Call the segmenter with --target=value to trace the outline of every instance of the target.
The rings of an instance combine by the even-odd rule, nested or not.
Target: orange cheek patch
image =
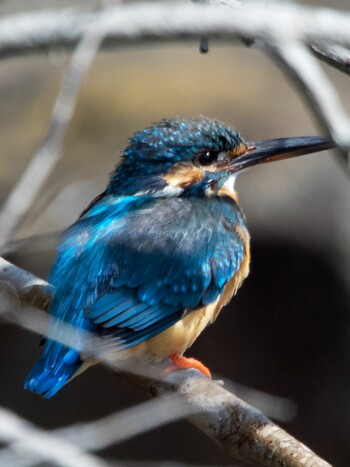
[[[163,178],[169,185],[179,187],[184,187],[194,185],[204,180],[204,174],[202,169],[191,164],[182,163],[178,163],[171,167],[167,173]]]
[[[248,147],[245,143],[241,142],[241,143],[233,148],[229,153],[230,157],[234,158],[239,156],[247,152]]]

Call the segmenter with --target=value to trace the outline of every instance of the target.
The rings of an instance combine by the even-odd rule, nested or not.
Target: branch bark
[[[310,46],[315,56],[327,64],[339,70],[346,74],[350,74],[350,49],[338,44],[329,44],[322,42],[317,43],[311,43]]]
[[[338,11],[312,8],[292,5],[271,4],[268,8],[258,3],[243,7],[220,8],[216,5],[199,5],[186,2],[168,3],[159,3],[146,2],[133,5],[125,5],[111,6],[104,9],[100,17],[100,27],[106,40],[103,45],[118,44],[123,45],[127,42],[137,42],[173,40],[191,40],[203,35],[224,39],[267,40],[271,37],[279,36],[309,43],[315,41],[341,42],[346,45],[350,45],[350,14]],[[63,47],[72,46],[78,42],[87,30],[96,20],[96,11],[66,9],[58,11],[45,11],[14,15],[0,19],[0,58],[10,57],[25,53],[33,53],[49,51],[53,47]]]
[[[152,397],[168,395],[173,395],[180,398],[185,407],[190,422],[218,444],[233,457],[255,465],[267,466],[310,467],[325,467],[330,465],[298,441],[275,424],[256,409],[250,406],[216,383],[200,376],[197,371],[185,371],[174,373],[165,380],[161,380],[140,374],[123,371],[119,375]],[[22,306],[36,306],[41,305],[46,311],[49,305],[52,288],[45,282],[0,258],[0,311],[7,311]],[[110,364],[109,358],[105,363]]]

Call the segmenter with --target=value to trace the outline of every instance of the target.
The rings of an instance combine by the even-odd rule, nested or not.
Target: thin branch
[[[345,12],[285,4],[269,4],[269,9],[259,3],[227,8],[220,8],[216,5],[203,5],[184,2],[169,3],[161,2],[143,2],[143,3],[119,5],[105,8],[100,16],[99,25],[106,39],[103,45],[130,42],[165,40],[196,39],[202,35],[213,36],[224,39],[232,38],[253,40],[255,39],[268,40],[272,35],[306,42],[319,41],[341,42],[350,46],[350,14]],[[96,23],[96,13],[93,11],[66,9],[66,10],[33,12],[5,17],[0,22],[0,57],[11,57],[25,52],[30,53],[48,51],[53,47],[72,46],[80,40],[90,25]]]
[[[71,443],[53,436],[45,431],[40,429],[7,409],[0,407],[0,438],[1,442],[9,443],[19,457],[25,456],[33,458],[33,462],[44,461],[51,461],[63,467],[104,467],[108,465],[105,462],[98,458],[88,453]],[[0,461],[1,465],[9,465],[8,458],[2,457],[0,453]]]
[[[132,438],[146,432],[188,416],[195,413],[192,406],[184,404],[182,399],[175,394],[171,394],[171,396],[167,395],[145,402],[95,421],[87,423],[75,424],[59,430],[55,430],[54,434],[67,440],[89,451],[98,451]]]
[[[315,56],[327,64],[349,75],[350,73],[350,50],[347,48],[338,44],[329,44],[322,42],[309,44]]]
[[[114,414],[109,415],[93,422],[75,424],[62,429],[55,430],[54,434],[61,437],[90,451],[97,451],[119,443],[161,426],[194,414],[192,405],[186,404],[175,394],[163,396],[151,401],[144,402]],[[281,402],[277,397],[277,404]]]
[[[348,75],[350,74],[350,49],[335,43],[319,42],[311,42],[309,45],[315,56],[329,65]],[[235,7],[243,7],[244,5],[243,1],[231,0],[191,0],[195,3],[209,4],[211,5]],[[255,42],[253,41],[243,41],[242,42],[249,46]],[[206,53],[209,45],[205,43],[207,49],[202,52]]]
[[[63,439],[73,445],[88,451],[99,451],[108,447],[119,443],[166,424],[176,421],[193,413],[193,407],[184,404],[182,399],[174,393],[170,396],[166,395],[153,400],[142,403],[114,414],[109,415],[93,422],[81,423],[73,424],[67,427],[58,429],[50,432],[50,435],[55,439]],[[11,442],[10,447],[0,451],[0,465],[9,465],[5,460],[16,459],[16,453],[23,452],[26,448],[27,440],[20,439]],[[1,425],[0,427],[0,440],[1,438]],[[0,423],[1,421],[1,409],[0,411]],[[15,466],[15,461],[11,463]]]
[[[64,141],[68,127],[74,112],[81,84],[95,57],[103,37],[103,32],[98,26],[98,16],[93,26],[89,26],[73,54],[68,67],[62,79],[61,88],[54,107],[49,128],[41,146],[33,157],[5,203],[0,214],[0,250],[4,247],[11,237],[15,229],[27,213],[40,190],[50,175],[61,156]]]
[[[120,376],[153,397],[174,394],[181,397],[189,409],[189,421],[215,441],[227,452],[234,457],[256,465],[270,466],[283,465],[294,467],[306,466],[311,467],[324,467],[330,465],[315,454],[267,418],[261,412],[245,403],[213,381],[199,376],[197,371],[186,371],[174,373],[164,380],[151,379],[143,375],[145,368],[142,374],[119,372]],[[12,310],[20,305],[24,306],[39,303],[47,304],[50,287],[33,276],[0,259],[0,285],[3,292],[0,301],[3,310],[7,308]],[[105,357],[104,362],[111,363],[110,358]],[[28,294],[28,288],[32,293]]]
[[[186,402],[199,413],[189,417],[189,421],[217,443],[233,457],[244,461],[253,465],[272,466],[282,465],[290,467],[325,467],[330,465],[286,432],[272,422],[259,411],[248,405],[237,397],[208,379],[194,377],[189,373],[183,377],[179,385],[176,380],[181,377],[174,373],[175,384],[172,390],[176,389],[178,394],[185,398]],[[150,384],[149,393],[154,392],[154,386]],[[158,394],[163,392],[163,387],[159,387]]]
[[[308,44],[329,44],[329,55],[323,46],[323,52],[334,65],[344,69],[346,59],[337,55],[341,52],[332,45],[339,41],[346,45],[350,45],[350,14],[343,12],[327,9],[303,7],[299,5],[269,4],[269,9],[260,4],[251,4],[244,6],[234,0],[202,0],[196,4],[186,2],[168,3],[140,3],[129,5],[108,6],[99,14],[98,25],[100,35],[106,39],[102,45],[122,45],[126,43],[146,43],[146,41],[185,40],[212,37],[223,39],[237,39],[249,44],[258,39],[272,48],[276,45],[276,38],[282,44],[296,44],[302,42]],[[59,11],[48,11],[11,16],[0,20],[0,57],[19,55],[18,53],[47,51],[56,46],[67,47],[74,45],[96,21],[96,13],[92,11],[67,9]],[[311,71],[306,86],[312,96],[313,108],[316,118],[318,109],[322,109],[319,121],[345,151],[350,149],[348,119],[335,97],[335,91],[331,89],[331,85],[313,63],[311,70],[314,76],[322,77],[322,82],[326,90],[324,98],[320,84],[314,91],[313,86],[317,86],[317,81],[310,83]],[[299,74],[300,68],[293,67],[298,81],[303,83],[303,77]],[[312,61],[305,51],[300,55],[311,65]],[[332,110],[325,109],[328,101]],[[284,55],[281,49],[276,55]],[[20,203],[14,203],[17,210]],[[219,8],[223,3],[227,7]],[[344,152],[343,159],[348,159]]]
[[[311,107],[314,115],[323,129],[329,133],[332,138],[344,151],[343,156],[345,163],[348,163],[348,151],[350,147],[350,121],[342,106],[339,96],[334,88],[323,72],[317,61],[313,58],[306,46],[301,43],[293,41],[285,41],[276,38],[275,43],[267,47],[277,62],[286,73],[287,77],[291,77],[299,88]]]

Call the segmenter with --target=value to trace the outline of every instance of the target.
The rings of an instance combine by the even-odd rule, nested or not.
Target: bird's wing
[[[102,333],[113,339],[113,345],[120,350],[133,346],[159,333],[172,325],[193,309],[213,302],[223,290],[226,283],[237,271],[244,256],[244,246],[243,241],[237,230],[237,224],[244,222],[239,210],[235,211],[229,204],[215,199],[209,200],[186,198],[148,200],[117,219],[103,217],[103,226],[97,229],[100,237],[94,243],[96,253],[93,268],[94,273],[89,275],[90,289],[96,290],[97,285],[99,292],[96,300],[91,299],[84,312],[86,317],[93,322]]]

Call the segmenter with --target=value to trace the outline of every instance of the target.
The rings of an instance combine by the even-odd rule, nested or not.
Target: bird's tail
[[[82,364],[80,357],[78,352],[56,342],[50,341],[46,345],[45,351],[29,373],[24,384],[25,389],[29,390],[45,397],[50,398],[56,394],[74,375],[78,370]]]

